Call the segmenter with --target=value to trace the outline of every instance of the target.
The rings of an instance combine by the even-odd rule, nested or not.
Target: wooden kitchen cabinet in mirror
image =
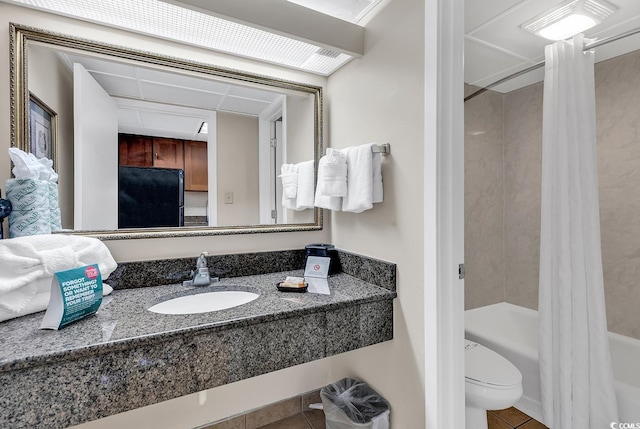
[[[124,166],[130,166],[149,167],[153,165],[152,150],[153,150],[152,141],[152,137],[126,134],[119,134],[119,165]]]
[[[206,142],[196,141],[184,141],[184,148],[185,180],[185,190],[190,191],[208,191],[208,174],[207,151],[207,146]]]
[[[153,166],[160,168],[167,168],[184,169],[184,145],[182,140],[154,137],[153,140]]]
[[[106,239],[139,238],[314,230],[322,229],[322,212],[318,209],[295,211],[282,207],[281,198],[280,165],[311,160],[317,162],[322,153],[322,87],[222,68],[215,65],[195,62],[11,24],[10,68],[11,144],[24,149],[29,141],[28,102],[30,90],[57,111],[61,124],[71,124],[60,129],[58,153],[68,167],[59,170],[60,199],[64,231],[91,235]],[[197,227],[149,227],[114,229],[118,213],[118,165],[180,169],[184,170],[183,205],[184,217],[204,219]],[[85,207],[113,207],[104,220],[82,214]],[[114,110],[96,114],[92,102],[100,97]],[[66,94],[62,104],[46,95],[49,88],[55,88],[55,94]],[[106,121],[116,121],[107,127],[110,132],[89,129],[92,124],[105,125]],[[117,135],[149,136],[151,140],[143,138],[124,140]],[[80,85],[81,91],[73,91],[76,80],[91,85]],[[224,204],[224,195],[233,195],[233,203]],[[282,130],[276,140],[272,134],[279,126]],[[91,86],[97,93],[84,93]],[[150,188],[149,194],[159,193]]]

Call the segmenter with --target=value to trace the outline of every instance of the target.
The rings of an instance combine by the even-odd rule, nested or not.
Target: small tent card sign
[[[49,305],[42,322],[40,328],[57,330],[83,318],[96,313],[102,302],[103,288],[101,273],[97,264],[94,264],[55,273],[52,280],[52,285]]]
[[[307,258],[304,275],[305,281],[308,285],[308,292],[329,295],[330,291],[328,284],[327,278],[329,274],[330,263],[331,261],[330,257],[308,256]]]

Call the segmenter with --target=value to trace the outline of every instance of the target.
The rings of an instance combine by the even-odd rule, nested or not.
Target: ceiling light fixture
[[[319,53],[322,47],[195,11],[158,0],[102,0],[98,1],[74,0],[0,0],[52,13],[162,38],[240,56],[277,64],[325,76],[329,75],[354,57],[338,51],[333,56]]]
[[[618,8],[605,0],[569,0],[522,24],[522,28],[544,38],[551,40],[564,40],[595,26],[614,13]]]

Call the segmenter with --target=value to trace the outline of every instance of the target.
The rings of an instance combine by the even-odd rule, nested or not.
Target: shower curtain
[[[618,418],[607,334],[601,252],[597,170],[595,113],[594,52],[583,52],[584,35],[577,35],[573,40],[557,42],[546,47],[543,113],[542,196],[539,294],[539,351],[543,414],[544,423],[552,429],[607,428]]]

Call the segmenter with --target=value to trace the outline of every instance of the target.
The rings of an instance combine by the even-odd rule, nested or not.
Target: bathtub
[[[538,312],[532,310],[504,302],[496,304],[465,311],[465,338],[477,342],[497,352],[509,360],[521,371],[523,378],[523,396],[514,407],[542,422],[541,400],[538,359]],[[610,345],[614,375],[614,379],[620,422],[640,423],[640,340],[609,332]]]

